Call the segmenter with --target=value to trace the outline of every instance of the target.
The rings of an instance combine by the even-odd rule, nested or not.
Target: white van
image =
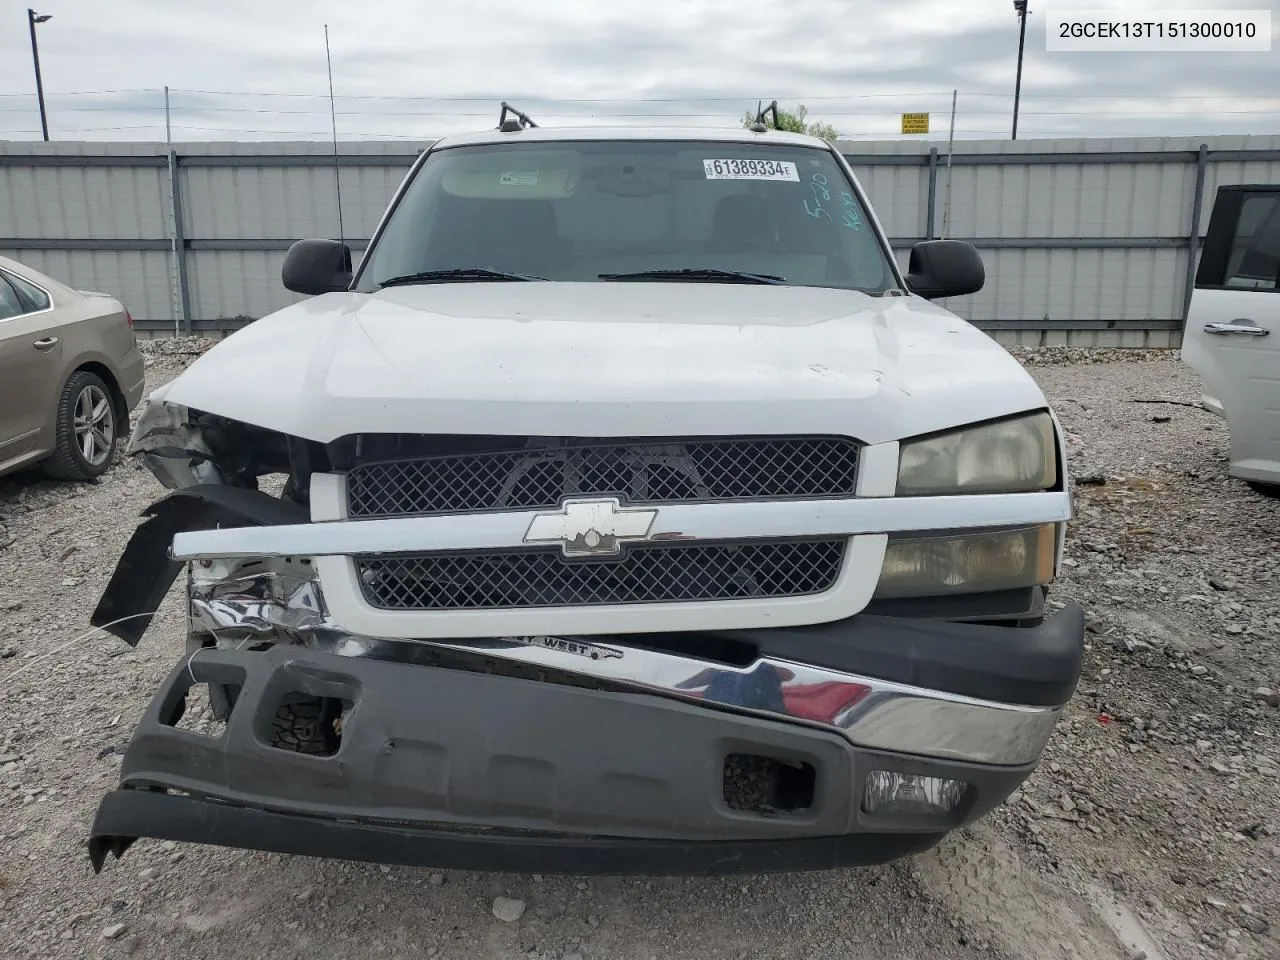
[[[1184,334],[1183,358],[1201,376],[1204,407],[1227,418],[1231,435],[1230,474],[1273,496],[1280,496],[1280,185],[1236,185],[1219,187],[1210,219]]]

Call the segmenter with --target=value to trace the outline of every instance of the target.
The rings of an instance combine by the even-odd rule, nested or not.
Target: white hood
[[[375,294],[337,293],[314,298],[252,323],[201,357],[168,388],[164,400],[323,443],[351,433],[390,432],[600,437],[815,433],[849,435],[872,444],[1046,406],[1042,393],[1021,366],[991,339],[952,314],[916,298],[877,298],[837,289],[736,284],[501,282],[392,287]]]

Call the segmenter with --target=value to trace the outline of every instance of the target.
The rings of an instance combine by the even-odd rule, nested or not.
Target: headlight
[[[1045,524],[1034,528],[943,538],[890,539],[875,598],[921,597],[1005,590],[1047,583],[1053,579],[1056,539],[1056,524]]]
[[[901,496],[1027,492],[1052,488],[1057,482],[1057,461],[1053,421],[1047,412],[960,430],[903,444],[900,453],[897,494]]]

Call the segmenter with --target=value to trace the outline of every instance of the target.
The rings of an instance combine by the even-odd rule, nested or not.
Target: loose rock
[[[1266,934],[1270,928],[1270,924],[1266,919],[1253,915],[1242,915],[1239,919],[1240,925],[1254,934],[1259,935]]]
[[[1253,696],[1257,699],[1262,701],[1273,707],[1280,707],[1280,694],[1273,689],[1268,687],[1259,687],[1253,691]]]
[[[499,896],[492,902],[492,915],[502,922],[511,923],[518,921],[523,915],[526,909],[526,903],[522,900]]]

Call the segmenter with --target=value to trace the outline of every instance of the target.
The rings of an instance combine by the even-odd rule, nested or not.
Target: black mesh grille
[[[846,541],[842,539],[700,544],[632,544],[618,559],[567,560],[558,548],[511,551],[356,557],[356,565],[364,597],[373,606],[385,609],[443,610],[517,608],[716,600],[810,595],[830,589],[839,573]]]
[[[843,437],[768,438],[589,441],[552,446],[534,446],[495,452],[445,454],[360,464],[349,471],[349,516],[361,518],[505,509],[538,509],[558,506],[564,498],[576,496],[613,496],[630,503],[840,497],[855,495],[858,443]]]

